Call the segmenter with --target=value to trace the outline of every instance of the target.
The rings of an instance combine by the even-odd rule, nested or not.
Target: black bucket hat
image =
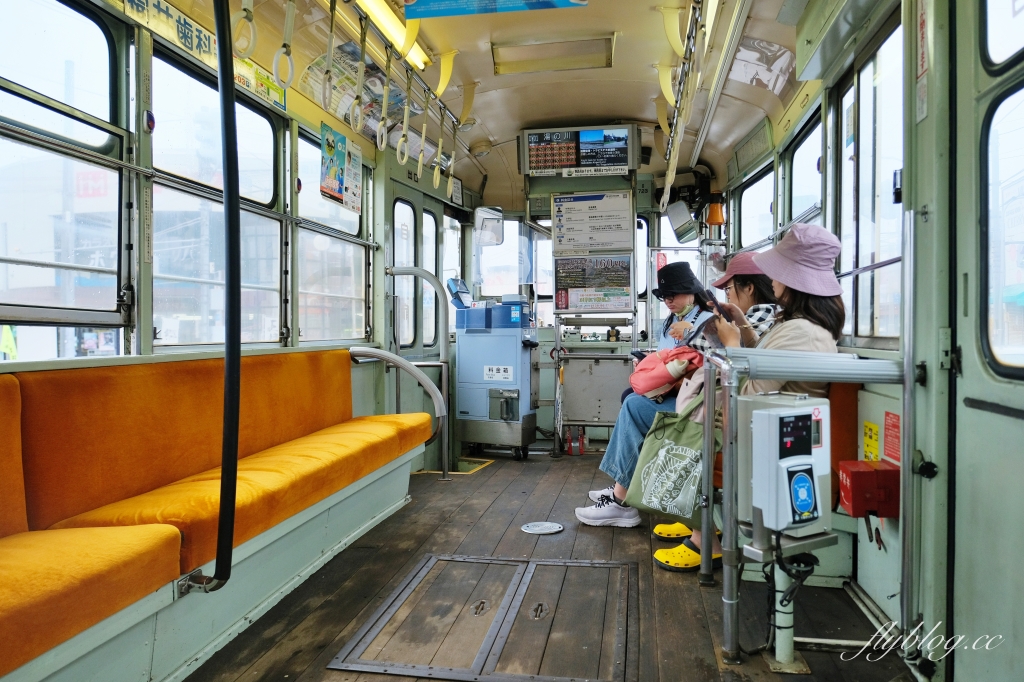
[[[675,262],[664,265],[657,273],[657,281],[658,287],[652,290],[652,294],[659,299],[669,295],[678,294],[697,294],[702,293],[704,289],[692,270],[689,264],[685,262]]]

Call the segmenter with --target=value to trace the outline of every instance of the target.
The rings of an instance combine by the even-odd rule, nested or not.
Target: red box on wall
[[[886,461],[859,461],[840,461],[840,504],[851,517],[862,518],[871,514],[885,518],[897,518],[899,513],[900,471],[898,466]]]

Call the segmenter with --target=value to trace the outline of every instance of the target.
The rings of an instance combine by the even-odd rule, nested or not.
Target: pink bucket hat
[[[725,285],[736,275],[764,275],[763,271],[758,266],[753,259],[754,254],[750,252],[743,252],[735,255],[729,260],[725,275],[711,284],[716,288],[721,288]]]
[[[768,276],[795,290],[818,296],[837,296],[843,292],[834,272],[834,263],[841,250],[840,240],[825,229],[815,225],[797,223],[793,225],[780,242],[773,248],[765,252],[754,254],[753,260]]]

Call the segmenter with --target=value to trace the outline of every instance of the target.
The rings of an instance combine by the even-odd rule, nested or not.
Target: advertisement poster
[[[633,251],[636,228],[636,218],[629,192],[552,195],[552,235],[554,239],[553,249],[554,255],[585,254],[593,250],[612,250]]]
[[[405,19],[412,19],[507,12],[587,6],[587,0],[405,0]]]
[[[344,206],[357,214],[361,213],[362,183],[362,159],[361,150],[356,144],[347,145],[344,178]]]
[[[554,257],[555,312],[625,312],[633,310],[632,291],[632,254],[611,255],[572,257]]]
[[[529,170],[530,176],[554,176],[560,174],[564,177],[575,177],[613,175],[626,175],[629,171],[628,128],[546,131],[527,133],[527,145]]]
[[[321,167],[320,190],[322,195],[344,203],[345,195],[346,146],[346,138],[332,129],[327,124],[321,123]]]
[[[350,41],[335,48],[332,60],[333,85],[329,111],[350,125],[349,110],[355,98],[360,47],[357,42]],[[385,79],[383,71],[367,55],[365,62],[364,82],[362,96],[363,127],[359,132],[370,139],[376,139],[377,127],[381,117]],[[314,102],[321,104],[323,75],[326,64],[326,53],[313,60],[297,79],[296,88]],[[388,102],[388,118],[391,125],[401,129],[405,102],[404,85],[392,82]],[[410,111],[410,117],[414,118],[422,113],[423,109],[414,99]]]

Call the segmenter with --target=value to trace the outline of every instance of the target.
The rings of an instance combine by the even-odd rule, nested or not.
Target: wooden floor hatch
[[[633,561],[530,560],[427,554],[327,666],[332,669],[457,681],[533,682],[633,682],[638,679],[638,565]]]

